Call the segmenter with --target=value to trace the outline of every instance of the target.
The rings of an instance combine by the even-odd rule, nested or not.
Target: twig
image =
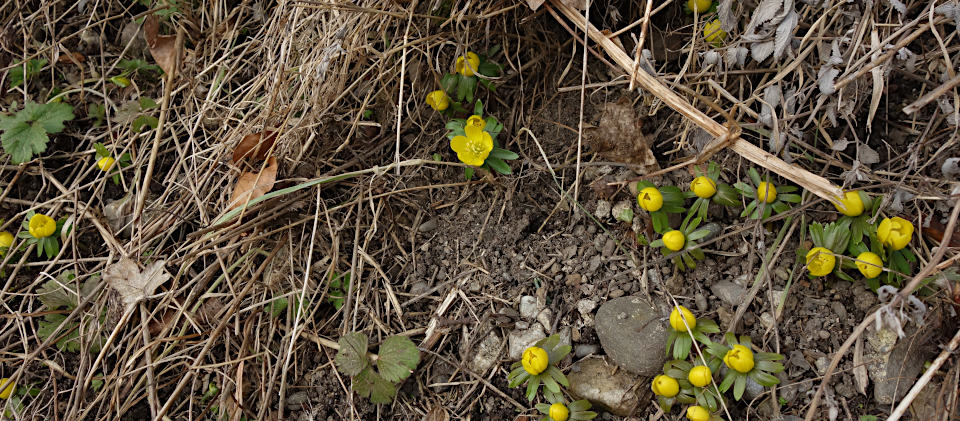
[[[911,114],[922,108],[926,105],[960,84],[960,74],[934,89],[915,101],[903,108],[903,112],[906,114]]]

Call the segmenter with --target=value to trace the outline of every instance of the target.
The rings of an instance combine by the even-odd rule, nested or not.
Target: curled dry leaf
[[[137,263],[125,257],[103,270],[103,278],[112,288],[118,292],[125,307],[125,311],[130,311],[140,301],[154,294],[157,287],[167,281],[171,277],[164,269],[165,261],[161,260],[153,263],[141,271]]]
[[[259,161],[265,159],[276,141],[276,132],[271,131],[267,131],[263,133],[256,133],[245,135],[234,151],[232,159],[234,163],[238,162],[244,158],[251,157],[255,160]]]
[[[276,180],[278,169],[278,164],[275,157],[269,157],[266,162],[266,165],[261,172],[244,172],[239,176],[228,204],[226,209],[233,209],[242,205],[265,194],[271,190]]]
[[[616,102],[609,102],[603,105],[597,126],[585,131],[585,139],[592,149],[608,160],[643,166],[635,170],[639,172],[651,172],[660,168],[649,146],[649,139],[642,131],[643,122],[630,102],[624,98]]]
[[[159,67],[171,78],[175,77],[178,68],[180,52],[180,47],[177,36],[163,36],[159,35],[159,23],[156,15],[150,15],[146,17],[143,25],[144,33],[150,52]]]

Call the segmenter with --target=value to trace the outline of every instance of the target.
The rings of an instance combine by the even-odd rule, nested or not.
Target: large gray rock
[[[897,332],[884,328],[878,331],[869,331],[867,335],[867,341],[873,351],[864,356],[865,361],[875,361],[868,365],[868,374],[874,385],[874,397],[878,403],[888,405],[898,401],[903,398],[915,382],[923,367],[924,362],[933,355],[930,349],[916,341],[906,339],[898,341]],[[908,339],[910,335],[912,329],[908,329]]]
[[[668,335],[666,328],[667,313],[645,299],[635,296],[615,298],[603,304],[596,313],[595,327],[603,349],[618,365],[634,373],[646,376],[652,376],[660,373],[666,359],[665,348]]]
[[[711,291],[715,295],[722,301],[727,304],[734,307],[738,306],[741,302],[746,293],[746,289],[744,287],[729,281],[721,281],[710,287]]]
[[[607,364],[602,358],[588,358],[575,363],[567,376],[570,383],[569,392],[577,398],[589,400],[594,406],[620,416],[630,416],[642,409],[641,402],[646,403],[650,401],[650,388],[643,385],[646,381],[623,370],[618,370],[616,366]]]
[[[511,360],[519,360],[526,348],[532,346],[538,341],[546,337],[543,327],[538,323],[534,323],[528,328],[523,330],[519,329],[512,331],[508,334],[508,343],[509,350],[508,355]]]
[[[476,373],[480,375],[485,375],[487,370],[499,361],[502,349],[502,338],[493,330],[484,340],[480,342],[472,359],[467,366]]]

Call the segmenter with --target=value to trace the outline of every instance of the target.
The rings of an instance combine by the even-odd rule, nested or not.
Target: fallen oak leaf
[[[163,36],[159,34],[159,23],[156,15],[148,15],[144,21],[143,27],[145,38],[147,42],[150,53],[158,65],[170,79],[175,77],[179,66],[180,50],[180,37],[172,35]]]
[[[266,162],[266,166],[259,173],[251,172],[244,172],[240,174],[234,187],[231,199],[226,208],[231,210],[263,195],[270,191],[273,187],[275,183],[278,170],[278,164],[275,157],[269,157]]]
[[[276,140],[276,132],[272,131],[268,131],[261,133],[256,133],[245,135],[235,149],[232,158],[232,162],[236,163],[247,157],[251,157],[255,160],[259,161],[265,159],[272,148]]]
[[[137,263],[126,257],[124,258],[103,270],[103,278],[105,282],[118,292],[125,307],[125,312],[129,312],[141,301],[154,294],[155,289],[172,277],[164,270],[165,260],[156,261],[141,271]]]

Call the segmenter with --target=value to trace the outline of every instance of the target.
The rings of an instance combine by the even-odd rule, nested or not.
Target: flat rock
[[[721,281],[710,287],[712,293],[718,297],[722,301],[726,304],[735,307],[739,305],[746,293],[746,289],[742,286],[729,281]]]
[[[652,376],[660,373],[666,358],[665,347],[668,334],[666,327],[666,313],[645,299],[635,296],[626,296],[607,301],[598,310],[595,319],[595,328],[603,349],[615,363],[627,370],[640,375]]]
[[[901,400],[909,390],[922,370],[924,362],[934,355],[928,347],[911,340],[906,339],[898,341],[897,333],[885,328],[878,331],[868,331],[867,340],[873,352],[864,355],[864,361],[876,361],[867,367],[868,374],[874,385],[874,397],[879,404],[888,405]],[[907,332],[909,338],[911,331]]]
[[[641,402],[649,402],[650,395],[649,388],[640,385],[644,380],[623,370],[618,370],[616,366],[608,364],[601,358],[586,358],[573,365],[568,375],[570,385],[569,392],[579,399],[588,399],[594,406],[620,416],[629,416],[641,409]]]
[[[521,330],[514,330],[509,333],[508,338],[509,358],[512,360],[519,360],[523,352],[527,347],[531,346],[536,342],[546,337],[543,327],[538,323],[532,323],[528,328]]]
[[[473,358],[469,362],[468,367],[475,373],[482,375],[491,367],[499,361],[502,345],[502,339],[494,330],[482,341],[479,344]]]
[[[521,317],[525,319],[532,319],[536,316],[538,312],[538,308],[536,298],[532,296],[522,296],[520,300],[519,311]]]

